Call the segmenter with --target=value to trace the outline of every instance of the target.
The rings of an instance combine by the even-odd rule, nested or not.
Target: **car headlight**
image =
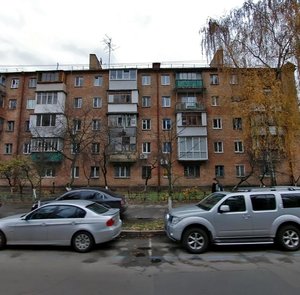
[[[181,218],[174,216],[173,217],[171,223],[174,224],[176,224],[181,221],[182,218]]]

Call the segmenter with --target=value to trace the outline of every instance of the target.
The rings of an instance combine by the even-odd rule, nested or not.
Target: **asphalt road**
[[[121,238],[97,247],[94,251],[84,254],[75,253],[70,248],[50,247],[10,247],[0,252],[0,294],[11,295],[25,295],[86,294],[91,295],[102,294],[159,295],[220,294],[225,295],[239,294],[243,295],[264,294],[281,295],[298,294],[300,289],[300,252],[281,252],[270,246],[258,247],[217,247],[201,255],[194,255],[186,253],[179,245],[169,241],[165,236],[145,238]]]

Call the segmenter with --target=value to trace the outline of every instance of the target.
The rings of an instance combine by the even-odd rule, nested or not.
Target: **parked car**
[[[103,188],[92,188],[88,187],[90,188],[85,188],[73,189],[56,198],[48,199],[35,202],[32,207],[32,210],[37,208],[42,205],[51,202],[61,200],[73,200],[80,199],[93,201],[112,208],[116,208],[120,209],[120,214],[122,214],[126,211],[127,203],[124,195],[119,194],[107,189]]]
[[[261,244],[277,243],[282,249],[292,251],[300,249],[300,190],[282,190],[278,189],[274,190],[256,190],[231,193],[233,192],[217,192],[208,196],[197,204],[179,207],[171,209],[165,216],[165,229],[169,238],[175,241],[180,241],[187,250],[192,253],[201,253],[207,250],[209,244],[224,245]]]
[[[109,241],[115,238],[121,233],[122,221],[120,220],[119,209],[110,209],[92,201],[80,200],[69,200],[67,201],[58,201],[49,203],[34,210],[26,214],[20,214],[3,218],[0,219],[0,249],[2,249],[7,245],[53,245],[72,246],[76,252],[88,252],[97,244]]]

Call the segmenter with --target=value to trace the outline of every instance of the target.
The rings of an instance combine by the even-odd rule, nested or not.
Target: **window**
[[[151,76],[149,75],[142,75],[142,84],[143,86],[147,85],[151,85]]]
[[[38,81],[43,82],[59,82],[59,72],[43,72],[45,73],[40,73],[38,76]]]
[[[198,165],[185,165],[184,168],[184,176],[188,178],[199,178],[200,176],[200,166]]]
[[[121,104],[125,103],[123,104],[131,103],[131,92],[127,91],[122,91],[124,92],[117,92],[109,94],[109,103]]]
[[[252,195],[250,196],[252,205],[253,211],[264,211],[275,210],[276,208],[276,203],[275,196],[272,194],[262,194],[260,195]]]
[[[210,77],[210,84],[213,85],[218,85],[219,83],[219,79],[218,74],[211,74]]]
[[[170,76],[167,74],[162,74],[161,77],[161,85],[170,85]]]
[[[82,87],[83,85],[84,80],[82,76],[77,76],[76,78],[75,76],[74,86],[77,87]]]
[[[12,89],[16,89],[19,88],[19,79],[17,78],[13,78],[11,81],[11,87]]]
[[[42,177],[48,178],[55,177],[55,169],[53,168],[48,168],[50,167],[46,168],[43,170],[43,174]]]
[[[79,168],[77,165],[75,168],[74,166],[71,170],[71,177],[78,178],[79,178]]]
[[[170,153],[171,151],[171,142],[163,142],[162,151],[164,153]]]
[[[284,209],[285,208],[299,208],[300,206],[300,193],[294,193],[290,194],[281,194],[282,201]]]
[[[244,177],[245,175],[245,166],[243,165],[237,165],[235,166],[236,170],[236,177]]]
[[[142,145],[142,152],[145,153],[150,153],[151,151],[151,143],[149,142],[144,142]]]
[[[102,86],[103,82],[103,78],[100,74],[99,76],[95,76],[94,79],[94,86]]]
[[[142,130],[151,130],[151,119],[143,119],[142,122]]]
[[[242,130],[242,118],[233,118],[233,130]]]
[[[27,109],[35,109],[36,101],[35,99],[27,99],[26,108]]]
[[[95,131],[99,131],[101,128],[101,120],[99,119],[93,119],[92,122],[92,130]]]
[[[8,108],[11,109],[16,109],[17,107],[17,100],[15,99],[11,99],[9,100],[9,104]]]
[[[120,127],[124,128],[129,127],[136,127],[136,123],[137,117],[136,115],[123,114],[125,115],[109,115],[108,118],[108,123],[109,127]]]
[[[216,141],[218,142],[214,142],[214,152],[217,153],[223,153],[223,142],[221,141]]]
[[[4,149],[4,154],[12,154],[13,146],[13,144],[11,143],[6,143]]]
[[[93,100],[93,108],[101,108],[102,106],[102,99],[99,97],[94,97]]]
[[[25,132],[29,132],[30,130],[30,120],[26,120],[24,126],[24,130]]]
[[[231,74],[230,79],[230,84],[233,85],[237,85],[238,83],[238,75],[236,74]]]
[[[222,129],[222,119],[220,118],[217,118],[213,119],[213,129]]]
[[[151,107],[151,97],[149,96],[143,96],[142,99],[142,107]]]
[[[221,205],[228,205],[229,207],[229,212],[242,212],[246,211],[245,199],[244,196],[232,196],[225,200]]]
[[[163,96],[162,99],[162,107],[171,107],[171,97],[169,96]]]
[[[74,98],[73,102],[74,108],[82,108],[82,98],[80,97],[76,97],[78,98]]]
[[[92,154],[99,154],[100,152],[100,143],[92,143]]]
[[[136,80],[136,76],[137,72],[136,70],[110,70],[110,80],[132,80],[132,81]]]
[[[23,154],[30,154],[31,152],[31,144],[29,143],[24,143],[23,146]]]
[[[150,179],[152,176],[152,171],[151,166],[142,166],[142,179]]]
[[[114,176],[117,178],[129,178],[130,176],[130,166],[128,165],[118,165],[114,166]]]
[[[234,142],[234,149],[235,153],[243,153],[244,151],[243,146],[243,142],[238,140]]]
[[[219,106],[220,105],[219,96],[212,96],[211,99],[211,105],[214,106]]]
[[[163,127],[162,125],[163,130],[171,130],[171,119],[163,119]]]
[[[182,126],[202,126],[202,122],[201,113],[194,113],[188,112],[186,113],[182,113]]]
[[[44,104],[42,105],[51,104],[57,104],[58,95],[57,92],[38,92],[37,95],[37,104]]]
[[[179,144],[179,158],[187,160],[192,159],[190,160],[199,159],[207,159],[208,157],[207,144],[207,138],[203,137],[189,136],[183,137],[185,136],[180,136],[178,140]]]
[[[224,166],[222,165],[216,165],[215,168],[215,177],[224,177]]]
[[[30,78],[28,82],[28,87],[31,88],[35,88],[36,87],[37,79],[35,78]]]
[[[7,126],[6,131],[11,132],[15,131],[14,130],[15,121],[14,123],[14,121],[7,121]]]
[[[3,108],[4,106],[4,95],[1,94],[1,91],[0,94],[0,107]]]
[[[99,166],[91,166],[90,175],[91,178],[99,178],[100,174],[100,171]]]
[[[78,143],[72,143],[71,146],[71,154],[79,154],[80,152],[80,144]]]
[[[36,126],[55,126],[56,120],[56,115],[54,114],[38,114],[37,117]]]
[[[81,120],[79,119],[74,119],[73,122],[73,131],[76,132],[81,130]]]

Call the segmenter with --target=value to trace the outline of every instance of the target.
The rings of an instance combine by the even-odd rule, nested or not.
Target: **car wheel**
[[[195,227],[186,230],[183,235],[182,242],[184,247],[191,253],[197,254],[205,252],[208,247],[209,243],[209,239],[207,234],[204,230],[200,228]]]
[[[89,233],[85,231],[82,231],[75,233],[72,239],[72,246],[75,251],[83,253],[90,251],[94,246],[94,241],[93,236]]]
[[[0,250],[5,248],[6,244],[6,238],[3,232],[0,231]]]
[[[300,230],[296,227],[292,225],[288,225],[280,228],[277,234],[277,242],[282,249],[289,251],[295,251],[300,249]]]

